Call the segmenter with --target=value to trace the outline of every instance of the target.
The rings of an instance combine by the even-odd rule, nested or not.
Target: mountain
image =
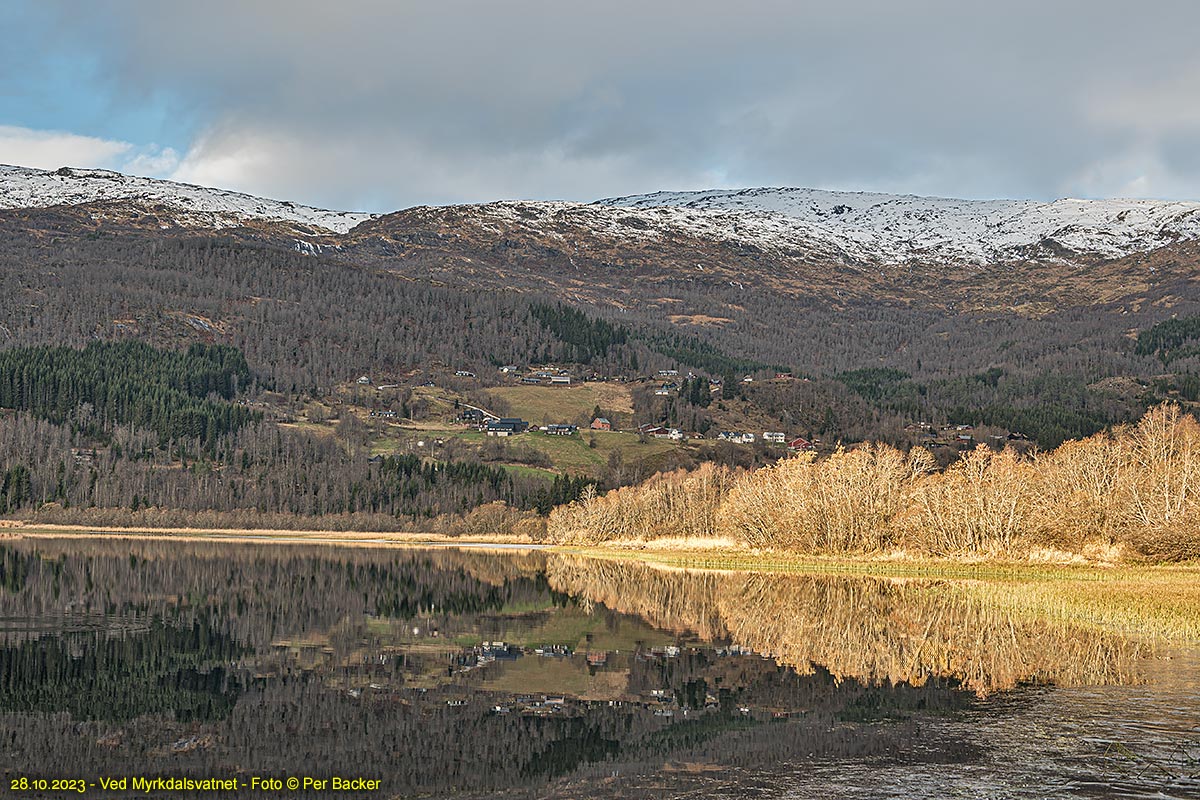
[[[106,170],[64,167],[55,172],[0,164],[0,209],[22,209],[88,205],[98,220],[110,215],[117,219],[128,220],[130,211],[164,218],[162,222],[190,228],[217,229],[237,227],[250,222],[288,223],[307,233],[344,233],[372,215],[314,208],[286,201],[269,200],[240,193],[174,182],[137,177]]]
[[[294,247],[302,252],[338,245],[391,244],[399,247],[365,247],[362,252],[386,257],[432,249],[448,256],[457,238],[450,225],[463,227],[457,239],[476,246],[482,239],[497,239],[490,247],[526,249],[519,238],[548,240],[531,248],[557,260],[568,275],[584,261],[663,261],[665,251],[703,271],[707,256],[720,271],[729,260],[749,264],[836,263],[858,267],[891,266],[910,263],[980,265],[1036,260],[1081,263],[1125,257],[1200,237],[1200,203],[1127,199],[1097,200],[1063,199],[1048,203],[1026,200],[968,200],[793,188],[758,188],[657,193],[605,199],[592,203],[517,201],[408,209],[384,216],[322,209],[222,190],[124,175],[116,172],[65,167],[54,172],[0,165],[0,209],[85,208],[92,218],[147,227],[222,230],[269,225],[277,235],[299,237]]]
[[[871,263],[895,264],[913,260],[968,261],[981,264],[1017,260],[1040,254],[1081,255],[1116,258],[1200,236],[1200,203],[1126,199],[1096,200],[1063,199],[1048,203],[1026,200],[966,200],[856,192],[838,192],[799,188],[753,188],[688,192],[665,192],[600,200],[597,205],[649,212],[659,225],[694,230],[698,235],[734,239],[768,249],[787,250],[806,243],[821,242],[841,250],[847,257]]]

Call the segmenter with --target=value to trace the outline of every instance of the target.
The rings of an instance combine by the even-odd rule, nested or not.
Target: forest
[[[954,559],[1026,559],[1039,557],[1176,561],[1200,558],[1200,422],[1167,403],[1150,410],[1138,421],[1028,457],[982,444],[943,470],[925,447],[907,452],[877,442],[819,458],[808,452],[748,472],[708,463],[695,470],[660,474],[643,483],[599,495],[593,491],[551,513],[546,537],[560,543],[651,542],[657,539],[723,540],[737,545],[818,555],[867,555],[895,552]]]
[[[1007,437],[1044,451],[1129,423],[1165,399],[1192,410],[1200,393],[1196,303],[1067,305],[1031,314],[781,294],[766,285],[650,281],[649,274],[630,274],[628,290],[654,301],[580,303],[551,282],[509,290],[415,278],[403,263],[356,262],[346,255],[306,255],[275,243],[228,236],[160,236],[138,231],[80,231],[50,215],[40,229],[0,216],[0,307],[0,468],[0,513],[60,521],[196,523],[296,527],[426,528],[503,504],[505,526],[541,515],[587,490],[589,478],[480,463],[482,452],[423,458],[418,465],[380,459],[346,413],[332,439],[291,423],[278,410],[312,401],[339,403],[359,375],[400,387],[399,413],[417,415],[410,387],[433,382],[476,404],[489,402],[486,390],[510,381],[496,366],[552,364],[579,374],[651,386],[657,370],[679,369],[678,386],[664,397],[643,387],[632,391],[633,424],[663,424],[712,438],[721,429],[777,430],[846,446],[877,440],[906,452],[924,443],[915,425],[971,425],[1001,444]],[[710,460],[734,468],[763,466],[778,457],[761,448],[735,453],[717,443],[702,443],[665,465]],[[625,483],[618,454],[600,493]],[[942,467],[962,454],[952,448],[936,454]]]

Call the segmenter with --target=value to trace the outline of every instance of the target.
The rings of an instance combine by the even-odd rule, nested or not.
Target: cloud
[[[59,131],[41,131],[11,126],[0,126],[0,162],[43,169],[56,169],[63,166],[74,166],[94,168],[115,168],[121,161],[121,157],[134,148],[130,143],[96,138]]]
[[[110,169],[148,177],[167,177],[176,170],[180,159],[175,150],[152,145],[139,147],[127,142],[80,135],[61,131],[38,130],[14,126],[0,126],[0,163],[52,170],[65,166]]]
[[[113,105],[155,102],[194,122],[190,140],[130,162],[183,179],[320,204],[380,211],[415,204],[530,197],[581,199],[643,191],[711,186],[792,185],[982,197],[1049,197],[1132,192],[1200,197],[1200,166],[1190,143],[1200,136],[1200,70],[1192,39],[1200,24],[1200,5],[1188,0],[1148,0],[1137,7],[1114,0],[1011,0],[1001,6],[946,0],[807,2],[800,0],[658,0],[611,0],[602,6],[529,0],[489,3],[450,0],[422,5],[360,0],[331,5],[323,0],[215,0],[202,4],[125,0],[99,5],[47,0],[39,7],[58,8],[46,46],[86,54]]]

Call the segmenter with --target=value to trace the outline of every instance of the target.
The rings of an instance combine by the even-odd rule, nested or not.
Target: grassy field
[[[619,426],[630,426],[633,409],[630,389],[626,384],[596,382],[560,387],[521,385],[489,389],[488,394],[506,403],[511,414],[538,425],[565,422],[585,425],[590,423],[593,410],[598,406],[607,414],[614,416],[613,423]]]

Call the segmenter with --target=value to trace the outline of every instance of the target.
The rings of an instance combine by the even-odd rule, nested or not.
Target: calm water
[[[13,778],[186,777],[368,778],[381,781],[378,791],[340,792],[339,797],[669,797],[876,798],[1200,797],[1200,660],[1197,653],[1007,614],[960,584],[863,578],[671,571],[543,553],[375,549],[293,545],[42,540],[0,543],[0,789],[14,797],[67,797],[68,791],[10,791]],[[329,797],[330,791],[276,791],[154,795],[174,797]],[[82,797],[147,796],[89,787]]]

